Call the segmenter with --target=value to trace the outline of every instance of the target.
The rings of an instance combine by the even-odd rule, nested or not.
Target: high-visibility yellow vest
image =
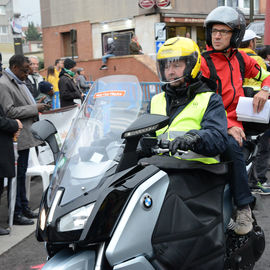
[[[266,64],[265,64],[264,60],[251,49],[249,48],[239,48],[238,50],[246,52],[249,56],[255,59],[260,67],[261,67],[265,70],[267,70]],[[262,81],[258,81],[252,78],[245,78],[244,81],[243,86],[246,86],[251,87],[256,91],[262,90],[261,89],[261,85]]]
[[[211,95],[215,93],[212,92],[204,92],[196,95],[194,99],[175,117],[170,125],[156,131],[157,138],[172,140],[177,137],[181,136],[190,130],[197,129],[197,130],[201,129],[201,122],[209,102]],[[151,106],[150,113],[155,114],[167,115],[166,110],[166,106],[167,106],[164,92],[163,92],[154,96],[151,101]],[[219,163],[219,157],[208,157],[189,151],[187,152],[189,153],[180,155],[176,154],[174,157],[187,160],[194,160],[202,162],[208,164]]]

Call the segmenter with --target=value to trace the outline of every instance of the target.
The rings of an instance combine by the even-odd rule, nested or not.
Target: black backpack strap
[[[210,73],[210,77],[209,79],[214,82],[218,81],[218,84],[217,91],[219,95],[222,95],[222,84],[220,79],[218,75],[217,74],[215,66],[211,58],[210,54],[211,52],[206,51],[201,54],[204,59],[206,60]]]
[[[245,63],[243,57],[239,51],[237,51],[236,56],[238,60],[240,67],[241,75],[244,82],[245,74]],[[254,67],[256,67],[260,73],[259,78],[254,78],[255,80],[260,81],[261,77],[261,68],[258,64]],[[256,54],[251,53],[247,53],[247,55],[252,56],[256,56]]]
[[[242,77],[242,81],[244,81],[245,75],[245,63],[242,55],[238,50],[236,53],[236,56],[238,60],[240,68],[241,75]]]

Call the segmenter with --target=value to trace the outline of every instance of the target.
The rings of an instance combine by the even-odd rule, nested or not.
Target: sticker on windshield
[[[107,91],[99,92],[94,95],[94,98],[108,97],[111,96],[125,96],[126,92],[125,90],[119,90],[115,91]]]
[[[95,152],[92,156],[90,160],[91,161],[95,163],[100,163],[103,157],[103,155],[99,153],[97,153]]]

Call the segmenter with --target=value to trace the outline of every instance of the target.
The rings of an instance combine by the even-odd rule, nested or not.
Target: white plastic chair
[[[43,191],[45,191],[49,185],[50,179],[50,175],[54,173],[53,172],[55,167],[55,165],[41,165],[39,161],[37,155],[36,150],[33,146],[33,148],[30,148],[29,157],[29,161],[27,170],[26,175],[26,195],[29,201],[30,197],[30,187],[31,177],[36,176],[41,176],[42,180],[43,187]]]

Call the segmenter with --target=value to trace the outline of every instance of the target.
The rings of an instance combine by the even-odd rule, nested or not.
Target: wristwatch
[[[266,91],[269,93],[270,93],[270,87],[265,85],[266,86],[264,86],[260,89]]]

